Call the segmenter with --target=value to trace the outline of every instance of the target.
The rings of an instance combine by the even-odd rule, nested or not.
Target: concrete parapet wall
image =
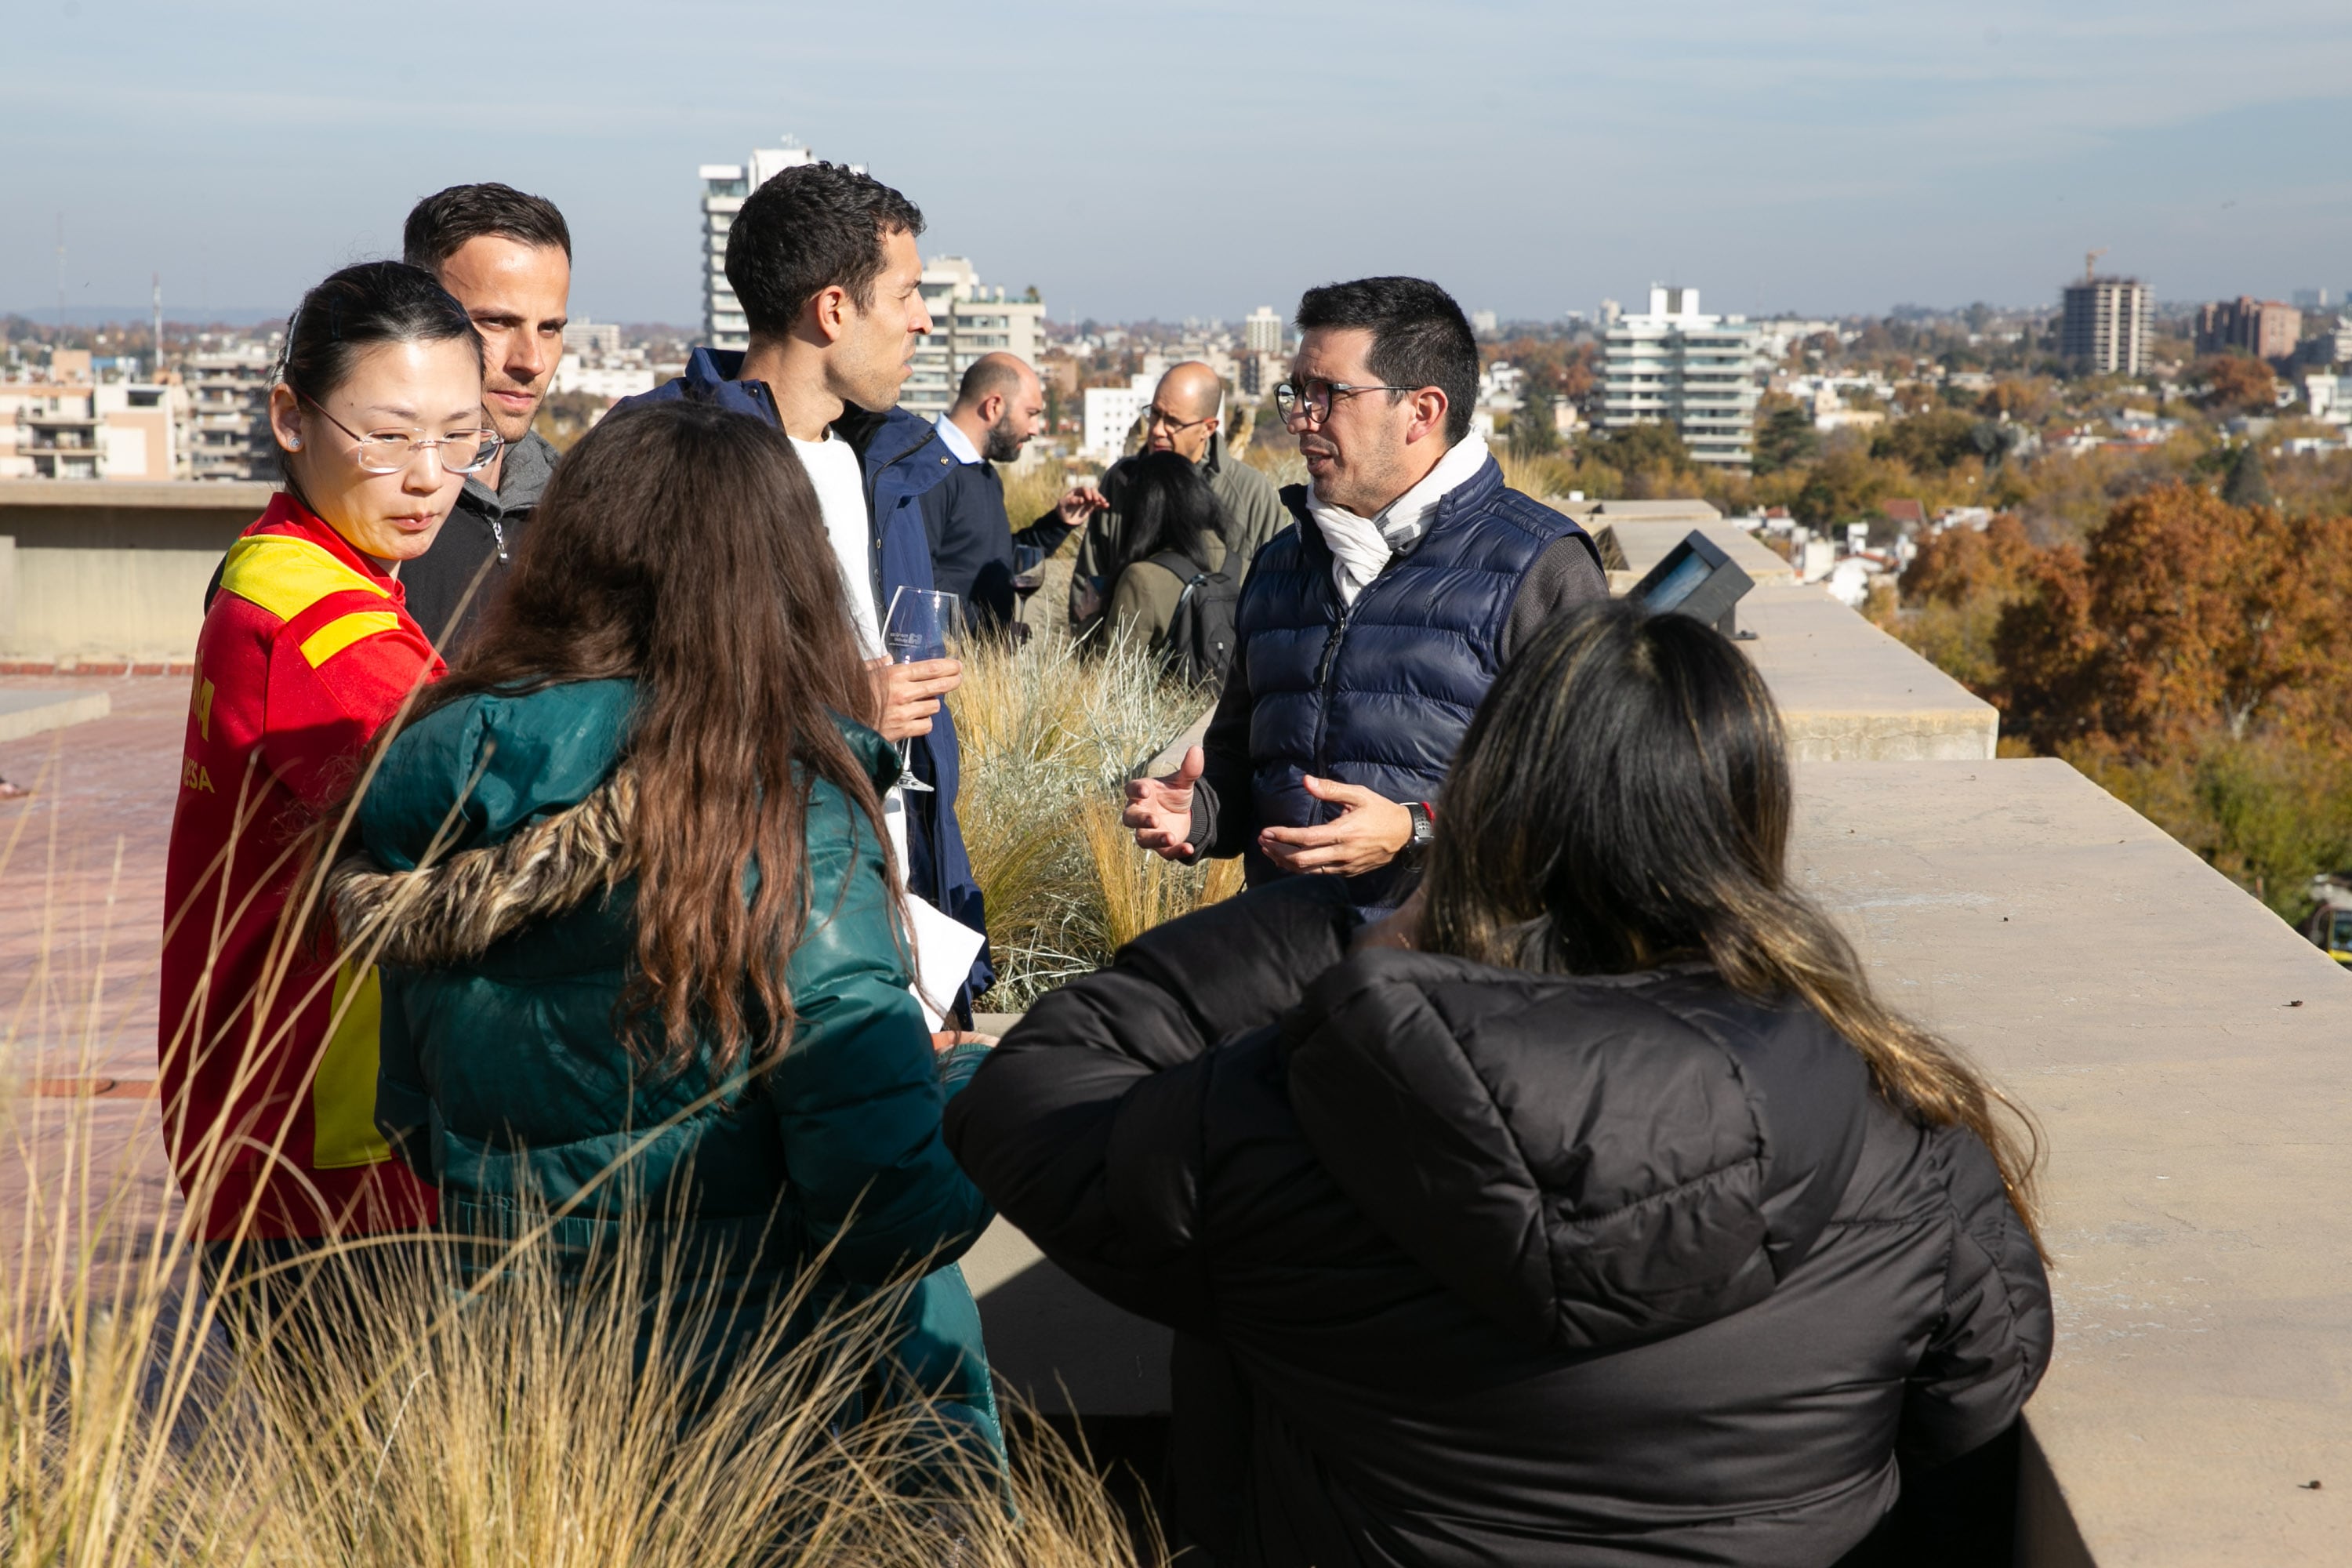
[[[1793,757],[1801,762],[1985,760],[1996,755],[1999,711],[1909,648],[1821,590],[1789,583],[1759,585],[1738,603],[1738,627],[1756,636],[1739,645],[1764,676],[1779,706]]]
[[[192,658],[202,620],[204,591],[229,542],[261,513],[274,489],[270,485],[19,480],[0,482],[0,665],[46,665],[88,661],[152,665],[184,664]]]

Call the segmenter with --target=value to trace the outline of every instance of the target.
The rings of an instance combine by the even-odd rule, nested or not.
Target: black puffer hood
[[[1759,1302],[1807,1255],[1830,1220],[1861,1155],[1872,1088],[1862,1058],[1808,1009],[1755,1005],[1732,995],[1703,964],[1622,977],[1550,978],[1440,956],[1382,950],[1353,956],[1320,976],[1284,1023],[1289,1100],[1317,1158],[1375,1225],[1450,1289],[1525,1342],[1572,1352],[1653,1339],[1715,1321]]]

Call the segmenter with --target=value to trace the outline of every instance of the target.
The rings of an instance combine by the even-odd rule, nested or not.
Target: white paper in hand
[[[915,983],[909,987],[924,1011],[930,1030],[940,1031],[958,990],[963,985],[985,940],[984,935],[945,915],[923,899],[908,892],[906,896],[910,942],[914,951]]]

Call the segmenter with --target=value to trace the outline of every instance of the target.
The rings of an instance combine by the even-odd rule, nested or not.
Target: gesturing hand
[[[1108,508],[1109,503],[1100,490],[1091,486],[1076,486],[1065,492],[1056,504],[1055,510],[1061,522],[1067,527],[1075,528],[1086,523],[1095,512]]]
[[[1161,778],[1129,781],[1126,786],[1128,805],[1122,816],[1122,824],[1134,831],[1137,845],[1172,860],[1188,859],[1195,852],[1190,841],[1193,789],[1204,770],[1204,755],[1202,746],[1189,747],[1177,772]]]
[[[879,695],[880,718],[877,727],[885,738],[895,743],[913,736],[928,734],[933,727],[932,717],[940,710],[941,698],[961,685],[961,665],[951,658],[897,664],[879,659],[869,662]]]
[[[1312,797],[1341,805],[1341,815],[1331,822],[1302,827],[1267,827],[1259,833],[1259,847],[1280,868],[1287,872],[1357,876],[1386,865],[1412,842],[1413,821],[1403,805],[1390,801],[1366,788],[1306,776],[1301,783]]]

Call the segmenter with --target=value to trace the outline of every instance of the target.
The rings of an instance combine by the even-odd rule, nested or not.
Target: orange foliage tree
[[[2154,755],[2214,728],[2241,742],[2261,727],[2300,742],[2336,740],[2352,715],[2352,521],[2231,508],[2200,489],[2176,483],[2126,500],[2080,547],[2066,545],[2036,556],[2028,592],[2001,613],[1993,646],[2001,672],[1998,696],[2011,729],[2047,751],[2074,741],[2105,738],[2132,755]]]

